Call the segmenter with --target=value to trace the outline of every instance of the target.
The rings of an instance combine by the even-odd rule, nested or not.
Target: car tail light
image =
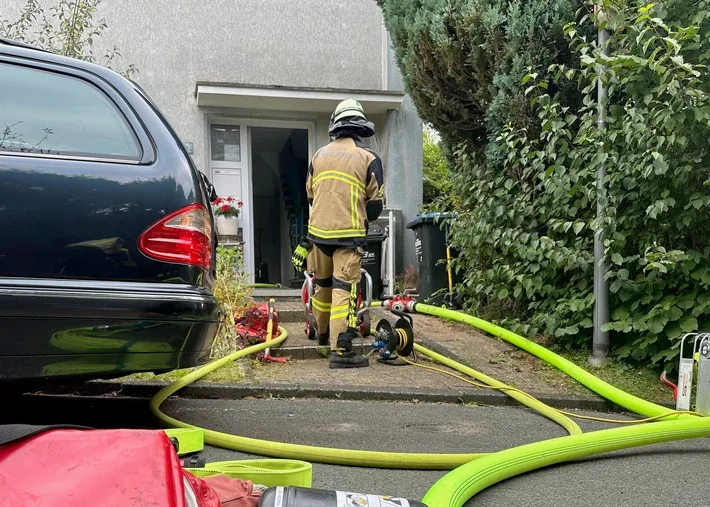
[[[206,208],[200,204],[192,204],[165,217],[150,227],[140,236],[138,244],[141,252],[150,258],[162,261],[200,266],[205,269],[210,269],[212,265],[212,223],[210,215]]]

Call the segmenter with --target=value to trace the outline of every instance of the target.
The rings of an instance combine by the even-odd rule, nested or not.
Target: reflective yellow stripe
[[[314,188],[316,188],[319,183],[323,180],[329,179],[332,180],[337,180],[345,183],[351,186],[357,186],[349,180],[345,178],[338,176],[331,175],[324,178],[314,183]],[[358,187],[358,189],[362,191],[364,194],[364,191]]]
[[[332,170],[328,170],[320,173],[313,179],[314,185],[318,182],[324,179],[334,179],[344,181],[350,184],[355,186],[364,193],[365,191],[365,184],[361,181],[349,174],[341,171]]]
[[[351,218],[352,226],[355,230],[358,227],[356,215],[357,213],[357,196],[355,187],[351,185]]]
[[[356,310],[357,298],[357,284],[352,284],[351,286],[350,299],[349,304],[350,302],[350,307],[351,311],[349,312],[348,321],[348,326],[354,329],[357,325],[357,318],[355,310]]]
[[[322,312],[329,312],[331,307],[331,304],[322,302],[314,298],[312,298],[312,304],[314,308]]]
[[[327,239],[332,239],[354,237],[364,237],[366,232],[364,228],[350,229],[343,229],[328,231],[320,229],[309,224],[309,233],[317,237]]]
[[[330,315],[330,320],[335,320],[340,319],[344,317],[347,317],[350,312],[350,303],[344,305],[340,305],[332,308]]]
[[[349,312],[349,308],[345,310],[338,313],[331,313],[330,316],[330,320],[338,320],[348,316]]]

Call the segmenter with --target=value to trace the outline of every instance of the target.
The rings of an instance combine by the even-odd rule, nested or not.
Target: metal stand
[[[702,333],[688,333],[681,338],[680,348],[679,369],[676,402],[676,410],[687,411],[691,409],[693,386],[693,379],[697,378],[696,384],[695,411],[706,416],[710,415],[710,332]],[[688,356],[688,349],[685,345],[688,338],[693,338],[693,343]]]

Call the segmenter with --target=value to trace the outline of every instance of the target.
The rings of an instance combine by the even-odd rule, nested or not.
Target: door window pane
[[[62,74],[9,64],[0,64],[0,151],[68,156],[104,158],[139,161],[142,151],[139,143],[125,118],[108,96],[95,86],[81,79]]]
[[[241,162],[240,143],[240,130],[239,126],[223,125],[211,125],[211,160],[216,161]]]

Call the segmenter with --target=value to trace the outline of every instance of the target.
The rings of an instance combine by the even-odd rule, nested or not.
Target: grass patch
[[[119,381],[139,380],[144,381],[164,381],[173,382],[183,377],[194,370],[196,368],[188,368],[184,369],[174,370],[157,375],[151,372],[136,373],[116,379]]]
[[[240,382],[244,380],[248,372],[262,366],[257,359],[248,358],[244,358],[219,368],[202,378],[198,382],[202,381],[223,382],[227,383],[234,382]],[[157,375],[149,372],[145,373],[138,373],[119,378],[118,381],[162,381],[173,382],[183,377],[198,368],[187,368],[185,369],[175,370]]]
[[[590,351],[555,351],[560,355],[608,383],[628,393],[649,401],[657,403],[673,403],[672,391],[659,381],[660,371],[633,365],[614,359],[608,364],[602,367],[596,368],[589,365],[588,360]]]

